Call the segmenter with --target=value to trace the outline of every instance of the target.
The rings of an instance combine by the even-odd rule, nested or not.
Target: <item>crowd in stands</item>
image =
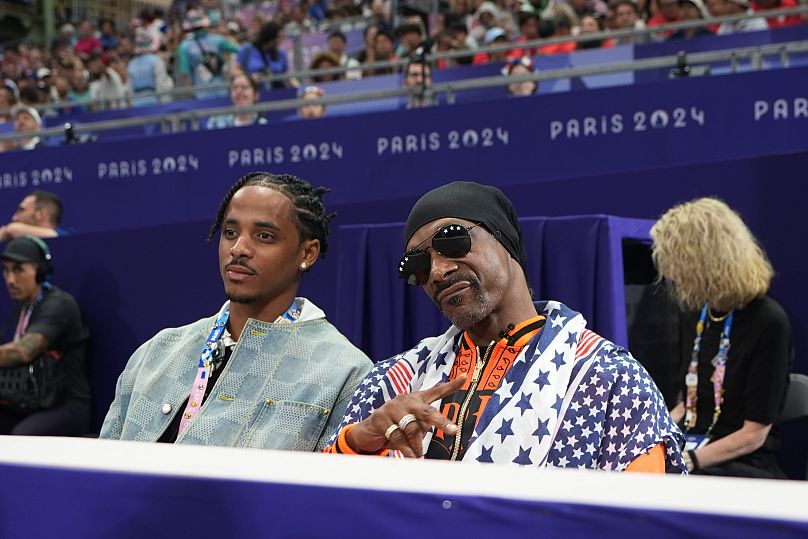
[[[327,45],[305,66],[312,70],[342,67],[348,71],[317,74],[303,81],[293,77],[271,79],[266,89],[289,87],[303,89],[308,84],[394,73],[397,67],[372,65],[378,62],[418,58],[425,52],[469,51],[467,55],[438,59],[433,68],[441,69],[461,64],[483,64],[642,41],[688,38],[711,33],[724,34],[799,24],[808,20],[808,16],[753,17],[737,22],[676,31],[664,31],[602,39],[559,42],[501,52],[488,50],[491,46],[612,31],[647,28],[680,21],[764,11],[798,5],[795,0],[677,0],[452,0],[443,4],[432,28],[428,28],[424,14],[393,18],[389,0],[305,0],[262,4],[262,9],[236,9],[217,0],[206,0],[203,7],[191,7],[183,13],[146,9],[125,28],[116,28],[112,20],[65,22],[50,47],[22,43],[3,49],[0,105],[0,132],[38,130],[47,116],[65,112],[85,112],[151,105],[172,99],[203,98],[227,95],[227,86],[239,72],[254,77],[288,74],[293,68],[284,38],[289,34],[319,31],[323,23],[329,23]],[[364,40],[360,51],[349,51],[340,22],[349,17],[365,17]],[[35,138],[2,144],[1,150],[37,147],[39,141]],[[204,85],[211,88],[182,94],[166,94],[170,89]],[[515,65],[517,73],[533,71],[533,65]]]

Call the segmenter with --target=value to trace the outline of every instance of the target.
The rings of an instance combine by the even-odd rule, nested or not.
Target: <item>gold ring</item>
[[[407,425],[408,425],[413,422],[417,421],[417,419],[413,414],[409,413],[402,417],[398,423],[398,427],[403,431]]]
[[[386,439],[389,440],[391,435],[394,431],[399,429],[399,425],[395,424],[391,424],[387,429],[384,434]]]

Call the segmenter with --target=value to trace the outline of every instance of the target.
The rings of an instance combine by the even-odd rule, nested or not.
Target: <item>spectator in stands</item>
[[[36,89],[38,94],[37,103],[42,104],[46,104],[52,102],[50,89],[52,82],[51,72],[48,68],[42,67],[36,71]],[[49,109],[42,110],[44,115],[54,112]]]
[[[39,67],[35,73],[36,81],[44,83],[49,87],[52,83],[52,76],[51,78],[52,73],[50,69],[46,67]]]
[[[5,79],[0,86],[0,132],[5,133],[11,133],[14,129],[13,107],[17,104],[17,88],[15,83],[9,79]],[[6,140],[0,142],[0,153],[16,149],[16,141]]]
[[[399,45],[396,51],[397,58],[409,58],[418,48],[424,42],[424,35],[421,25],[414,23],[407,23],[399,26],[396,30],[396,35],[399,41]]]
[[[240,73],[231,79],[230,90],[230,96],[232,103],[235,107],[247,107],[253,105],[259,101],[261,96],[260,84],[254,79],[242,73]],[[266,124],[267,120],[255,112],[245,112],[227,115],[215,116],[209,118],[207,124],[207,129],[216,129],[245,126],[259,124]]]
[[[345,34],[337,30],[330,33],[327,40],[327,47],[328,51],[336,56],[339,60],[339,66],[346,68],[352,68],[345,72],[345,78],[351,80],[357,80],[362,78],[362,72],[359,68],[360,64],[358,60],[349,57],[345,52],[347,41]]]
[[[715,17],[749,14],[753,13],[750,8],[748,0],[707,0],[707,7],[711,15]],[[731,22],[724,22],[720,24],[716,32],[717,35],[725,35],[729,34],[764,30],[768,29],[768,25],[765,19],[761,17],[753,17]]]
[[[394,40],[392,35],[388,32],[383,30],[378,30],[374,38],[374,48],[373,57],[375,62],[392,61],[399,59],[394,52]],[[389,74],[395,72],[393,67],[377,68],[369,71],[371,75],[378,75]]]
[[[12,46],[4,50],[2,57],[2,69],[4,76],[16,80],[20,79],[27,66],[24,66],[24,60],[20,55],[17,48]]]
[[[324,313],[309,300],[296,295],[301,279],[327,250],[331,215],[325,210],[322,198],[328,189],[315,187],[294,176],[254,172],[243,177],[230,189],[221,204],[208,238],[212,240],[221,228],[219,243],[219,269],[228,299],[215,315],[180,328],[163,330],[136,351],[119,378],[114,399],[101,429],[101,438],[218,446],[237,446],[312,451],[324,448],[343,416],[350,396],[373,364],[326,320]],[[220,293],[211,290],[208,294],[213,302]]]
[[[15,123],[15,131],[19,133],[30,133],[32,137],[16,141],[15,148],[23,150],[32,150],[41,147],[44,143],[37,134],[42,128],[42,121],[40,115],[33,107],[22,104],[18,104],[12,110]]]
[[[289,62],[285,51],[279,47],[281,37],[281,28],[277,23],[270,21],[263,25],[255,41],[242,46],[238,53],[236,58],[243,71],[247,74],[280,75],[289,71]],[[287,80],[276,80],[271,83],[271,88],[282,88],[288,86],[298,86],[297,82],[293,79]]]
[[[569,4],[572,9],[581,22],[586,15],[591,15],[597,18],[604,18],[608,10],[607,4],[602,0],[570,0]]]
[[[777,463],[778,435],[776,425],[785,397],[793,351],[792,335],[787,315],[776,301],[766,295],[774,272],[763,250],[737,213],[715,198],[702,198],[676,206],[664,214],[651,230],[653,241],[652,254],[660,276],[670,287],[679,303],[686,309],[701,309],[698,323],[694,323],[692,350],[683,351],[678,377],[681,390],[679,401],[671,411],[676,422],[682,422],[687,442],[685,457],[689,471],[709,475],[776,478],[786,478]]]
[[[110,52],[108,55],[108,67],[116,73],[118,74],[124,86],[125,92],[126,106],[131,106],[132,90],[127,69],[128,61],[124,59],[115,52]]]
[[[508,51],[486,52],[481,51],[476,54],[473,61],[474,65],[495,62],[502,62],[507,60],[509,53]],[[484,43],[485,48],[504,44],[508,43],[507,35],[504,29],[496,27],[486,31]]]
[[[362,7],[362,15],[367,18],[375,21],[382,29],[389,30],[391,27],[391,14],[392,2],[389,0],[372,0],[368,3],[364,3]]]
[[[377,364],[353,398],[330,453],[394,454],[406,457],[543,466],[682,473],[680,446],[681,435],[666,410],[662,396],[645,370],[624,350],[586,329],[583,316],[556,301],[534,303],[527,277],[527,254],[514,207],[499,189],[470,182],[452,182],[423,195],[410,213],[405,228],[405,250],[397,271],[405,282],[422,288],[453,325],[442,335],[422,340],[416,348]]]
[[[646,25],[649,27],[675,23],[683,20],[682,8],[680,4],[679,0],[657,0],[657,5],[659,10],[658,14],[648,19]],[[669,38],[673,32],[669,30],[662,33],[657,32],[652,35],[658,40],[663,40]]]
[[[233,43],[240,44],[240,39],[244,32],[239,22],[235,21],[229,21],[225,24],[226,32],[226,37]]]
[[[709,15],[702,1],[703,0],[679,0],[682,12],[682,16],[683,20],[691,20],[706,19]],[[706,35],[713,35],[708,27],[695,27],[697,28],[683,29],[678,30],[671,35],[669,39],[689,39],[694,37],[698,37]]]
[[[74,71],[71,76],[71,89],[69,93],[70,102],[76,105],[73,110],[77,112],[87,110],[87,106],[92,100],[92,96],[87,77],[83,72]]]
[[[750,7],[753,12],[758,13],[770,10],[778,9],[795,8],[800,6],[796,0],[758,0],[752,2]],[[799,24],[805,22],[799,14],[795,14],[786,16],[782,15],[766,19],[769,28],[779,28]]]
[[[497,23],[499,16],[499,10],[493,2],[486,0],[480,4],[475,14],[471,25],[470,32],[471,36],[478,42],[483,42],[488,31],[497,27]]]
[[[126,60],[131,59],[134,55],[134,44],[132,39],[127,35],[120,35],[119,38],[119,44],[115,51],[116,54],[121,58]]]
[[[52,238],[69,235],[69,230],[60,227],[63,210],[62,202],[58,196],[50,192],[38,190],[28,195],[22,200],[11,219],[11,222],[4,226],[0,227],[0,241],[4,241],[25,236],[33,236],[39,238]]]
[[[656,0],[637,0],[638,9],[640,21],[646,22],[659,14],[659,7]]]
[[[431,89],[432,85],[431,68],[428,63],[421,61],[410,61],[406,66],[403,78],[403,87],[409,89],[407,108],[418,108],[430,106],[435,104],[435,96]]]
[[[62,104],[70,102],[70,92],[71,88],[70,83],[66,77],[62,76],[57,76],[52,79],[52,84],[50,88],[52,104]]]
[[[106,18],[101,20],[100,25],[100,39],[104,51],[115,50],[119,44],[117,36],[116,38],[115,23],[110,19]]]
[[[553,16],[553,10],[556,4],[556,0],[530,0],[522,2],[518,9],[519,12],[532,12],[538,14],[541,20]]]
[[[593,15],[585,15],[581,20],[580,35],[601,33],[605,30],[603,17],[596,17]],[[591,49],[605,47],[613,47],[614,43],[612,39],[591,39],[593,40],[579,41],[577,44],[577,49]]]
[[[292,5],[288,20],[285,25],[293,32],[306,33],[310,33],[316,31],[316,26],[312,19],[308,18],[305,8],[300,4]],[[334,20],[348,16],[347,10],[339,9],[333,9],[328,12],[333,15]]]
[[[379,26],[375,24],[368,24],[363,31],[363,42],[364,48],[358,54],[356,59],[360,64],[371,63],[375,61],[374,44],[376,34],[379,30]]]
[[[339,68],[339,58],[332,53],[325,51],[315,55],[308,68],[313,71],[324,69]],[[344,73],[331,73],[327,74],[316,74],[311,77],[313,82],[318,83],[340,80],[344,79],[345,75]]]
[[[455,21],[448,25],[448,29],[458,43],[458,47],[473,50],[477,49],[479,45],[477,41],[470,35],[466,24],[462,21]],[[465,62],[461,59],[457,60],[461,63],[471,63],[472,56],[469,56],[467,61]]]
[[[520,43],[528,41],[533,41],[539,39],[539,16],[534,12],[527,12],[521,11],[518,15],[519,30],[520,34],[518,38],[513,42]],[[535,46],[524,49],[514,49],[508,53],[508,58],[518,58],[526,55],[530,57],[539,55],[539,48]]]
[[[91,81],[89,87],[92,101],[95,101],[94,110],[102,110],[123,108],[128,106],[127,95],[127,88],[118,72],[109,65],[112,60],[111,54],[106,52],[104,56],[93,56],[88,63],[88,69]]]
[[[522,75],[535,72],[535,66],[533,61],[527,55],[520,58],[515,58],[509,59],[502,71],[502,74],[507,77],[518,75]],[[536,81],[512,82],[507,87],[507,92],[513,96],[527,96],[535,94],[538,88],[538,84]]]
[[[162,18],[162,11],[148,7],[141,10],[140,15],[141,27],[153,35],[158,42],[161,42],[164,32],[163,26],[165,25],[165,21]]]
[[[19,81],[20,82],[19,91],[19,102],[26,105],[33,106],[37,105],[39,101],[39,92],[35,86],[31,85],[30,81],[24,79]]]
[[[434,53],[441,53],[458,51],[466,49],[464,43],[456,38],[454,33],[448,30],[446,30],[437,34],[434,38]],[[453,67],[460,64],[464,57],[455,57],[453,58],[438,58],[435,64],[438,69],[444,69],[448,67]]]
[[[12,87],[5,83],[0,88],[0,123],[4,123],[13,120],[12,109],[17,102],[16,95]]]
[[[308,14],[313,20],[319,22],[325,20],[327,15],[328,8],[328,4],[327,0],[312,0],[309,6],[309,10]]]
[[[169,26],[162,38],[160,48],[158,54],[163,60],[166,66],[166,70],[173,78],[176,86],[177,80],[178,60],[175,51],[178,50],[184,35],[179,26]]]
[[[504,29],[511,40],[514,37],[519,33],[518,24],[518,19],[516,15],[516,11],[517,9],[521,10],[520,3],[512,0],[495,0],[497,6],[499,10],[499,16],[496,25]]]
[[[4,281],[15,306],[7,320],[17,320],[13,341],[0,345],[0,379],[22,369],[39,373],[39,362],[56,362],[54,369],[63,379],[53,397],[54,403],[43,409],[24,408],[27,398],[19,394],[9,399],[6,386],[0,392],[0,426],[0,434],[64,436],[80,436],[90,431],[90,385],[87,377],[86,348],[89,334],[74,298],[51,283],[52,261],[48,248],[41,239],[28,236],[9,241],[1,255]],[[47,380],[50,385],[56,382],[53,376]],[[42,406],[50,403],[39,401]]]
[[[206,32],[211,24],[208,16],[198,9],[192,9],[187,12],[182,26],[184,31],[190,32],[189,38],[182,42],[178,50],[178,70],[182,86],[224,84],[223,69],[226,54],[239,52],[239,48],[220,35]],[[226,95],[226,90],[201,90],[196,92],[197,99],[204,99]]]
[[[78,41],[75,28],[71,23],[64,23],[60,29],[60,34],[58,38],[56,38],[53,48],[56,51],[63,49],[73,49]]]
[[[298,109],[298,114],[300,118],[307,119],[316,119],[324,117],[326,113],[326,104],[310,104],[302,106]],[[315,86],[307,86],[301,91],[299,98],[305,100],[311,100],[323,97],[326,94],[322,88]]]
[[[632,0],[616,0],[609,5],[614,9],[614,30],[642,30],[645,26],[643,20],[639,17],[640,11],[636,1]],[[641,36],[629,36],[620,37],[616,39],[617,44],[623,44],[640,43],[646,40]]]
[[[575,51],[577,45],[575,41],[568,41],[564,42],[541,46],[539,49],[539,55],[568,54]],[[570,19],[566,16],[562,14],[556,16],[553,20],[554,31],[552,37],[557,38],[568,37],[572,35],[572,25]]]
[[[52,107],[52,100],[48,85],[40,81],[36,83],[36,85],[38,96],[37,105],[43,107],[39,112],[43,119],[44,124],[44,117],[54,118],[58,116],[58,112]]]
[[[167,72],[164,61],[157,53],[159,46],[159,42],[152,33],[142,28],[136,30],[135,49],[135,57],[128,62],[127,69],[134,97],[131,105],[135,107],[150,105],[158,103],[158,99],[155,95],[144,96],[143,94],[166,92],[173,88],[173,81]],[[164,96],[163,101],[168,100]]]
[[[85,59],[89,58],[94,55],[99,55],[103,53],[103,43],[95,36],[93,24],[88,20],[84,20],[80,22],[78,39],[75,44],[74,49],[80,58]]]

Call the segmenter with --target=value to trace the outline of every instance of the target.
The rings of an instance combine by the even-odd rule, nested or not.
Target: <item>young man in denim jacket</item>
[[[312,451],[323,448],[341,420],[351,395],[371,367],[371,362],[327,321],[323,312],[308,300],[295,296],[303,273],[311,268],[321,253],[325,256],[331,215],[326,212],[321,199],[328,189],[316,188],[293,176],[257,172],[246,175],[233,186],[222,203],[208,240],[221,229],[219,244],[220,270],[228,300],[216,315],[180,328],[163,330],[134,353],[117,383],[116,395],[102,427],[101,438],[189,444]]]

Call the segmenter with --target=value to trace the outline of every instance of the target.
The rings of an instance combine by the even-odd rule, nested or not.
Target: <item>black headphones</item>
[[[28,240],[35,244],[40,251],[42,255],[43,260],[37,264],[36,277],[36,282],[40,284],[48,280],[53,275],[52,256],[49,249],[44,241],[39,238],[32,236],[25,236],[24,239]]]

